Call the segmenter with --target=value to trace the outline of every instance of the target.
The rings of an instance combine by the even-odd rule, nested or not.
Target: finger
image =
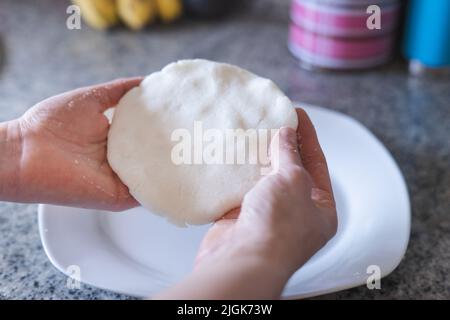
[[[278,169],[290,165],[302,166],[302,162],[300,157],[297,132],[293,129],[288,127],[282,127],[273,138],[271,142],[271,146],[270,151],[272,168],[276,171]]]
[[[315,187],[327,192],[332,195],[332,188],[326,159],[319,143],[314,126],[306,112],[302,109],[296,109],[297,113],[299,125],[297,134],[300,142],[300,154],[304,168],[308,171],[312,178]]]
[[[102,112],[111,107],[115,106],[124,95],[130,90],[135,87],[139,85],[143,79],[142,77],[134,77],[132,78],[126,78],[114,80],[103,84],[96,85],[91,87],[91,91],[97,91],[97,95],[102,103],[100,104],[101,112]]]
[[[110,107],[114,107],[127,92],[140,84],[143,78],[141,77],[134,77],[128,78],[117,79],[109,82],[77,89],[71,92],[71,100],[79,102],[79,105],[83,106],[83,105],[96,108],[98,112],[103,112]]]

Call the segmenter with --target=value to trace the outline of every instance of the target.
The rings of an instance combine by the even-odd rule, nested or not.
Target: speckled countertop
[[[1,0],[0,5],[0,34],[5,58],[0,67],[0,122],[20,116],[28,108],[42,99],[69,89],[121,77],[150,73],[177,59],[198,57],[233,63],[272,79],[294,99],[340,111],[357,119],[373,131],[392,153],[405,176],[411,196],[413,212],[411,239],[405,258],[397,269],[382,281],[382,290],[372,290],[361,287],[325,296],[330,299],[362,298],[366,299],[383,298],[395,299],[450,298],[450,81],[443,79],[417,79],[408,77],[404,63],[397,62],[377,70],[360,73],[312,73],[298,69],[286,46],[288,0],[253,1],[256,5],[246,14],[237,14],[225,20],[210,23],[185,21],[173,26],[155,27],[141,33],[134,33],[121,29],[107,33],[98,32],[85,27],[80,31],[70,31],[65,28],[65,1]],[[130,298],[83,285],[79,291],[66,289],[66,278],[50,264],[40,243],[35,205],[0,203],[0,299],[125,299]],[[274,7],[274,2],[283,3]]]

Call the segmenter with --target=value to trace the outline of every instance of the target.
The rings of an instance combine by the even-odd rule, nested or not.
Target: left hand
[[[21,148],[17,178],[16,193],[18,198],[11,201],[48,203],[116,211],[124,210],[139,205],[129,193],[128,189],[120,180],[108,164],[106,148],[109,123],[103,112],[110,107],[114,107],[127,91],[140,84],[142,78],[129,78],[116,80],[108,83],[78,89],[52,97],[39,103],[33,107],[14,123],[20,132]]]

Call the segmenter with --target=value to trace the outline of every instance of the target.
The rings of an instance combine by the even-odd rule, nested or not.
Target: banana
[[[149,23],[154,20],[156,13],[156,9],[154,0],[117,0],[118,9],[119,15],[123,22],[129,27],[134,30],[138,30],[143,28]]]
[[[181,0],[156,0],[156,4],[158,9],[159,16],[163,22],[170,22],[178,18],[182,13],[182,4]]]
[[[116,4],[116,0],[71,0],[74,4],[79,6],[81,10],[81,15],[85,22],[90,26],[97,29],[103,30],[108,28],[114,25],[119,21],[117,11]]]

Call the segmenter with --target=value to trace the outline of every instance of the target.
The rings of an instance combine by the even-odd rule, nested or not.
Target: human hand
[[[240,252],[244,255],[256,255],[271,264],[276,263],[276,267],[286,272],[289,276],[299,268],[335,234],[337,227],[336,209],[326,161],[320,146],[312,123],[304,110],[297,109],[299,124],[297,132],[289,128],[282,128],[279,135],[279,157],[272,159],[272,167],[276,159],[277,172],[263,177],[251,191],[246,194],[240,209],[236,209],[214,223],[204,238],[197,257],[197,265],[201,265],[204,260],[213,259],[234,252]]]
[[[337,218],[335,204],[326,162],[313,126],[305,111],[299,109],[297,113],[300,125],[297,132],[289,128],[280,129],[278,157],[271,156],[272,167],[277,169],[273,174],[263,177],[250,192],[246,194],[241,207],[230,212],[223,218],[215,222],[205,236],[199,250],[194,271],[180,283],[155,297],[165,299],[273,299],[279,297],[290,276],[300,267],[334,235],[337,229]]]
[[[140,84],[142,78],[128,78],[88,87],[81,88],[52,97],[37,104],[28,111],[19,119],[10,123],[9,128],[20,135],[19,167],[15,177],[15,183],[7,200],[25,202],[38,202],[117,211],[127,209],[138,205],[135,199],[131,197],[126,187],[112,170],[108,163],[106,155],[106,146],[109,123],[103,112],[107,109],[114,106],[127,91]]]

